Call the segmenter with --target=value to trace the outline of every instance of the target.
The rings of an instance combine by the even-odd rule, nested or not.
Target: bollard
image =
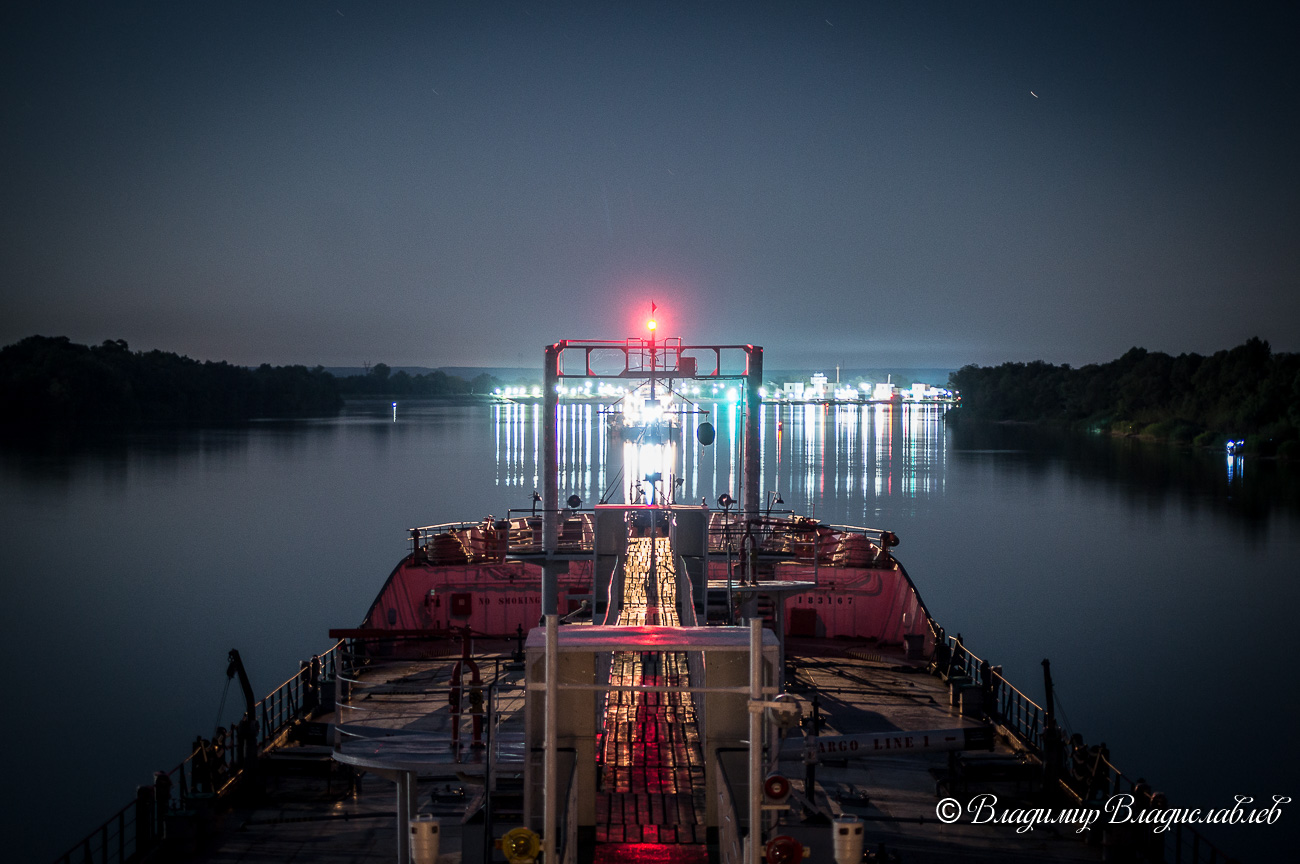
[[[953,675],[948,680],[950,695],[950,703],[949,707],[955,711],[959,708],[960,696],[962,688],[973,683],[972,679],[964,675]]]
[[[509,553],[510,539],[510,530],[511,526],[509,520],[497,520],[494,526],[496,544],[494,552],[494,560],[500,561],[504,561],[507,557]]]
[[[152,849],[156,838],[155,821],[155,791],[153,786],[138,786],[136,795],[135,816],[135,847],[138,852],[142,852]]]
[[[166,772],[157,770],[154,774],[154,782],[153,786],[154,792],[155,813],[154,830],[155,836],[162,837],[165,833],[165,819],[168,814],[170,804],[172,781]]]

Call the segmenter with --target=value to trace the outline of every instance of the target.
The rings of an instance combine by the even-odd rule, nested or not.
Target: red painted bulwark
[[[513,637],[521,625],[526,633],[537,625],[540,616],[541,567],[516,561],[439,565],[413,560],[409,555],[393,572],[362,624],[362,628],[447,631],[468,625],[475,634]],[[570,608],[570,595],[590,595],[591,571],[589,562],[571,562],[569,572],[560,576],[558,598],[561,609]]]

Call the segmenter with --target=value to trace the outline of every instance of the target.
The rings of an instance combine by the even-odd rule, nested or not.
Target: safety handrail
[[[982,685],[991,697],[991,709],[986,712],[1016,739],[1040,756],[1044,754],[1046,711],[1008,681],[997,667],[992,666],[968,649],[959,635],[944,638],[948,653],[946,676],[951,677],[961,674]],[[1098,805],[1111,795],[1121,793],[1132,794],[1135,799],[1134,806],[1139,809],[1150,804],[1150,792],[1142,789],[1144,782],[1130,778],[1115,767],[1104,751],[1099,750],[1086,757],[1084,766],[1076,770],[1072,759],[1060,787],[1081,804],[1092,802]],[[1151,858],[1175,864],[1226,861],[1231,860],[1202,834],[1189,825],[1178,823],[1162,834],[1152,834],[1154,844],[1161,844],[1164,856]]]
[[[162,840],[164,820],[170,815],[186,810],[191,799],[219,796],[234,783],[244,767],[239,727],[231,728],[230,744],[217,751],[206,740],[169,771],[155,773],[153,787],[141,786],[137,797],[55,859],[57,864],[124,864],[149,852]],[[255,752],[270,744],[289,726],[313,710],[325,683],[338,672],[337,660],[343,641],[338,641],[255,705]],[[317,669],[314,682],[311,675],[313,666]]]
[[[57,859],[55,864],[80,864],[84,862],[91,864],[128,861],[136,856],[140,837],[137,828],[141,816],[139,799],[124,806]]]

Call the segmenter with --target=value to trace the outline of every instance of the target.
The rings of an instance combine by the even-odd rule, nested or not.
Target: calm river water
[[[180,762],[193,738],[239,716],[237,686],[224,699],[226,652],[239,648],[259,696],[293,675],[299,661],[329,646],[328,628],[355,626],[405,547],[408,527],[525,509],[539,484],[537,407],[352,402],[337,419],[256,424],[239,429],[143,435],[69,448],[0,448],[0,614],[11,653],[3,723],[8,782],[3,785],[2,830],[18,860],[48,861],[133,797],[135,787]],[[1105,741],[1120,768],[1146,777],[1180,807],[1223,807],[1242,794],[1261,800],[1300,794],[1300,746],[1292,732],[1300,705],[1300,684],[1292,673],[1300,550],[1297,480],[1285,466],[1100,438],[1055,435],[1021,427],[946,428],[937,409],[766,407],[763,482],[793,508],[835,523],[892,529],[903,539],[898,551],[935,618],[1041,702],[1041,659],[1050,658],[1065,719],[1091,743]],[[684,446],[684,500],[737,495],[736,410],[726,403],[706,406],[720,435],[714,446]],[[600,469],[602,419],[594,405],[565,409],[561,493],[592,502],[617,479]],[[1209,831],[1228,851],[1261,862],[1300,843],[1300,804],[1291,803],[1275,825]]]

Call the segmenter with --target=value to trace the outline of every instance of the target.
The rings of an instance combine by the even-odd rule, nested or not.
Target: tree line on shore
[[[375,363],[365,375],[349,376],[337,378],[340,393],[347,396],[366,396],[370,395],[436,397],[489,394],[500,382],[486,372],[468,380],[437,370],[429,373],[412,375],[403,370],[392,372],[390,367],[383,363]]]
[[[75,344],[66,337],[31,336],[0,350],[0,427],[74,430],[155,426],[195,426],[237,423],[253,419],[334,415],[342,407],[344,395],[450,396],[490,391],[495,379],[482,375],[470,382],[438,371],[425,375],[389,374],[389,367],[378,363],[366,375],[337,378],[320,367],[263,365],[253,368],[191,358],[160,350],[132,351],[124,340],[108,340],[97,346]]]
[[[1245,440],[1247,449],[1262,454],[1300,455],[1300,353],[1273,353],[1268,342],[1253,337],[1241,345],[1206,356],[1185,353],[1176,357],[1135,347],[1114,361],[1075,368],[1038,361],[985,367],[970,364],[951,374],[950,385],[961,392],[962,404],[952,416],[955,421],[966,419],[1052,423],[1204,446],[1219,446],[1226,440]]]

